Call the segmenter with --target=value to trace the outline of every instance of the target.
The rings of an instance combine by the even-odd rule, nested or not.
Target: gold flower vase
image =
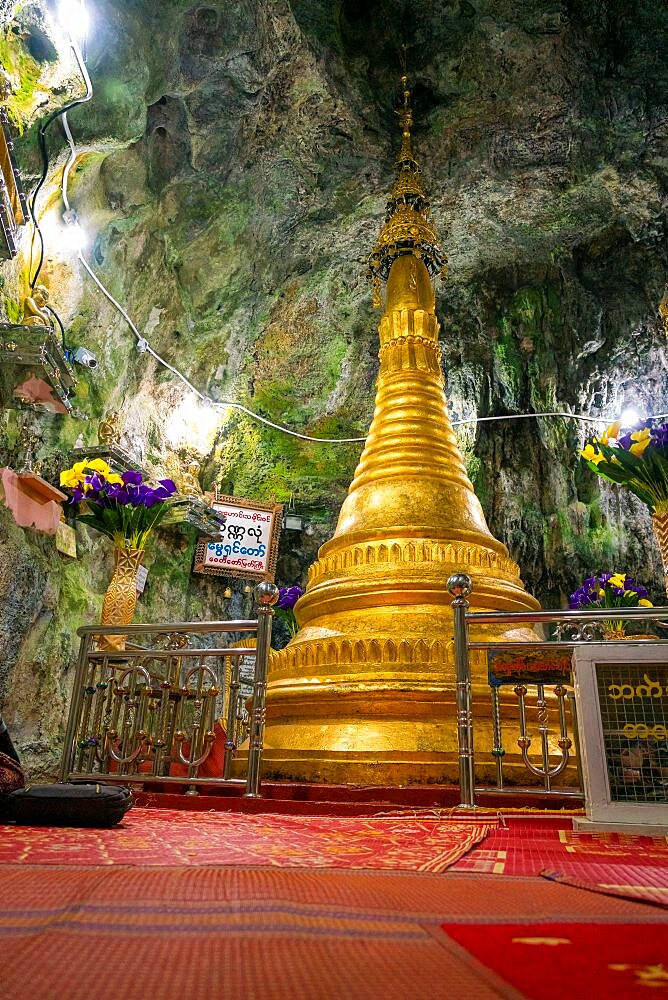
[[[665,593],[668,599],[668,511],[667,511],[652,514],[652,523],[659,549],[663,569]]]
[[[143,549],[116,547],[114,551],[114,573],[104,598],[101,616],[101,625],[122,625],[129,624],[133,618],[137,601],[136,576],[143,557]],[[100,637],[99,646],[102,650],[121,651],[125,649],[125,635],[120,635]]]

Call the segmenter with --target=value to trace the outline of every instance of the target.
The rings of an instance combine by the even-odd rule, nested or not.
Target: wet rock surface
[[[100,0],[85,50],[95,97],[68,114],[79,150],[69,194],[89,238],[88,261],[157,352],[215,400],[236,400],[273,421],[319,438],[363,436],[373,411],[378,315],[373,312],[362,263],[380,226],[399,142],[395,113],[402,42],[414,86],[415,145],[451,274],[436,292],[446,377],[453,419],[564,410],[609,418],[630,404],[644,413],[668,412],[668,353],[657,307],[666,287],[667,72],[668,13],[656,2],[474,2],[282,0],[207,3]],[[183,416],[184,387],[137,346],[129,327],[87,277],[50,228],[42,274],[72,346],[86,344],[100,359],[95,373],[78,369],[77,416],[48,418],[6,409],[0,413],[0,464],[33,468],[55,482],[76,440],[93,444],[102,414],[119,410],[126,444],[155,473],[201,461],[203,486],[243,496],[294,502],[312,533],[283,532],[278,583],[301,583],[320,543],[329,537],[362,445],[315,445],[278,433],[228,409],[217,435],[192,432]],[[576,459],[589,425],[556,418],[467,425],[459,432],[470,473],[493,530],[520,564],[526,585],[548,606],[558,607],[586,574],[625,568],[661,597],[659,564],[647,514],[634,500],[597,481]],[[0,630],[0,700],[34,766],[48,770],[57,752],[79,624],[96,618],[112,564],[106,544],[81,529],[76,563],[57,555],[50,539],[14,527],[3,513]],[[30,5],[6,28],[0,58],[16,84],[28,66],[32,89],[11,105],[23,131],[16,148],[28,183],[40,174],[35,129],[48,109],[83,91],[62,51],[56,66],[39,5]],[[137,615],[152,621],[251,613],[241,580],[228,603],[221,594],[227,581],[190,575],[195,537],[171,531],[157,534],[147,556],[150,581]],[[51,168],[39,209],[60,224],[58,186],[68,150],[57,124],[48,131]],[[26,291],[27,237],[20,259],[1,266],[3,306],[8,316]]]

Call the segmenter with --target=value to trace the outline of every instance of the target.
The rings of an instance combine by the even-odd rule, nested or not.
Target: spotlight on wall
[[[89,17],[83,0],[59,0],[58,7],[58,19],[63,29],[69,34],[71,38],[80,42],[85,39],[89,25]]]
[[[220,421],[220,415],[216,408],[201,401],[194,392],[190,392],[176,405],[172,405],[168,416],[164,423],[165,438],[172,449],[186,448],[204,456],[211,449]]]
[[[303,518],[300,516],[293,513],[285,513],[283,517],[282,527],[286,530],[297,531],[301,531],[303,527]]]
[[[66,224],[59,234],[59,240],[63,248],[76,253],[82,252],[88,244],[88,239],[78,220],[76,213],[71,209],[63,213],[63,222]]]
[[[634,427],[642,421],[643,419],[638,411],[633,407],[625,407],[622,412],[619,419],[622,427],[627,428]]]

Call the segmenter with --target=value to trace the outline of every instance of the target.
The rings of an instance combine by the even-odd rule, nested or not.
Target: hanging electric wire
[[[93,93],[92,84],[82,54],[76,41],[70,35],[70,47],[73,52],[86,89],[85,95],[69,102],[49,115],[38,131],[38,141],[42,162],[41,176],[28,201],[28,206],[33,228],[30,247],[29,278],[30,289],[34,289],[43,265],[44,257],[44,238],[36,218],[36,203],[38,195],[48,176],[49,160],[46,133],[50,125],[61,116],[63,118],[65,133],[69,143],[71,136],[66,117],[68,111],[91,100]],[[69,171],[76,157],[72,142],[70,142],[70,157],[64,169],[62,182],[63,200],[68,211],[69,205],[67,199],[67,185],[69,178]],[[40,244],[39,259],[34,275],[32,275],[34,244],[36,234]]]

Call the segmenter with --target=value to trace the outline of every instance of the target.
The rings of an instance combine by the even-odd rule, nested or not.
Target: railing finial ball
[[[254,592],[255,602],[260,605],[270,606],[275,605],[279,598],[279,588],[272,582],[265,580],[256,585]]]
[[[471,593],[473,589],[473,582],[470,576],[463,574],[455,574],[450,577],[447,582],[448,591],[455,597],[468,597]]]

